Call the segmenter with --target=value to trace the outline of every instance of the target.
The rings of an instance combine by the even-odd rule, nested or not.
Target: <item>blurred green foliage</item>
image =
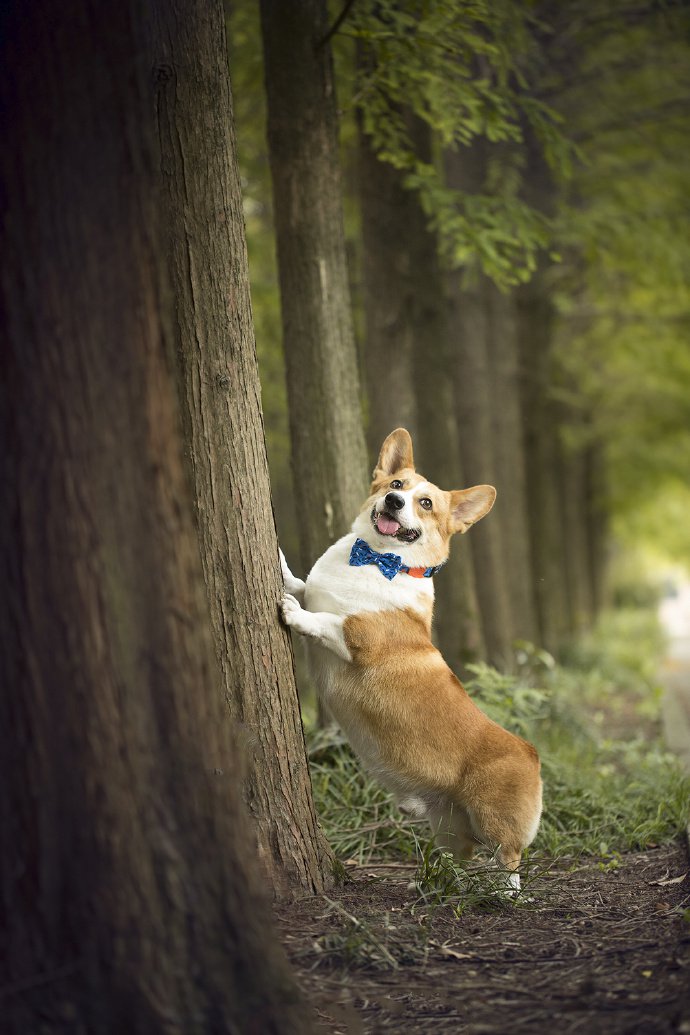
[[[426,0],[403,5],[389,0],[357,0],[333,38],[342,129],[345,206],[356,326],[361,311],[358,214],[355,167],[355,110],[359,112],[382,157],[406,171],[408,186],[419,192],[443,254],[454,264],[481,267],[506,288],[528,278],[539,261],[558,311],[552,391],[577,417],[561,429],[566,448],[604,445],[607,481],[599,504],[607,509],[616,536],[624,543],[648,542],[656,552],[690,563],[690,487],[690,236],[687,232],[690,174],[686,153],[690,130],[690,12],[685,4],[608,0],[595,6],[583,0],[555,3]],[[295,553],[287,416],[265,132],[265,109],[258,5],[251,0],[232,2],[229,29],[239,155],[243,182],[253,302],[269,454],[280,534],[289,556]],[[465,149],[479,138],[489,143],[488,190],[462,195],[446,188],[441,173],[443,148]],[[525,200],[525,131],[540,142],[552,180],[552,198],[536,209]],[[431,162],[415,155],[401,111],[407,107],[429,122],[437,138]],[[357,44],[374,58],[364,65],[354,59]],[[333,22],[343,8],[333,5]]]

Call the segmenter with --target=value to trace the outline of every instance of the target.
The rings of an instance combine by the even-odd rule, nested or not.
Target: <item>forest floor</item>
[[[457,915],[450,906],[434,905],[420,897],[413,884],[414,865],[352,867],[348,882],[327,898],[306,899],[278,908],[279,929],[302,988],[313,1007],[318,1029],[331,1035],[386,1032],[531,1033],[629,1033],[690,1035],[690,882],[687,844],[682,842],[620,857],[615,868],[592,862],[566,868],[563,861],[530,881],[528,901],[475,903]]]
[[[514,903],[496,895],[438,896],[419,890],[414,863],[377,860],[362,866],[346,864],[348,880],[326,897],[304,899],[276,908],[279,931],[302,988],[314,1011],[316,1030],[333,1035],[388,1033],[452,1033],[529,1035],[582,1033],[586,1035],[690,1035],[690,842],[679,833],[677,842],[601,860],[560,858],[550,865],[543,858],[529,862],[524,893]],[[667,742],[690,768],[690,626],[685,620],[676,628],[668,627],[670,648],[660,680],[665,686],[664,721]],[[640,731],[640,718],[631,710],[615,716],[616,735],[623,739]],[[690,594],[669,607],[677,619],[679,606],[690,605]]]

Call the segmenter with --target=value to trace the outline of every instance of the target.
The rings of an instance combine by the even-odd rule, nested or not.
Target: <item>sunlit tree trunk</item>
[[[152,64],[155,70],[157,121],[175,302],[175,341],[182,368],[182,408],[192,472],[203,566],[224,690],[233,717],[242,724],[248,767],[245,792],[255,824],[260,854],[277,893],[322,890],[332,877],[332,859],[316,821],[288,635],[277,617],[281,583],[265,447],[251,310],[240,184],[237,166],[222,4],[205,0],[152,0]]]
[[[325,0],[260,0],[268,112],[268,136],[273,192],[292,447],[292,458],[303,567],[307,569],[328,545],[350,527],[366,493],[368,475],[346,261],[338,154],[336,102]]]
[[[179,429],[169,331],[173,301],[161,248],[159,179],[155,170],[150,71],[139,3],[112,5],[105,19],[87,3],[38,2],[3,13],[1,112],[12,115],[3,126],[2,197],[8,202],[2,223],[3,277],[0,310],[5,351],[0,403],[0,472],[4,492],[0,520],[0,857],[2,1031],[20,1035],[42,1032],[122,1033],[304,1032],[310,1024],[272,935],[268,909],[259,892],[249,832],[238,790],[243,763],[231,738],[212,643]]]

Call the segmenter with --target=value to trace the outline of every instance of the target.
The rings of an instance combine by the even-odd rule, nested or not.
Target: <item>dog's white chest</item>
[[[416,579],[401,573],[389,581],[375,565],[353,566],[349,564],[350,554],[357,535],[350,533],[337,542],[317,561],[306,580],[305,605],[308,611],[336,614],[344,618],[359,613],[411,608],[422,613],[431,607],[433,600],[433,586],[430,579]],[[363,697],[372,693],[372,688],[362,671],[324,647],[310,642],[308,652],[311,673],[321,696],[367,768],[392,789],[397,789],[381,761],[379,746],[375,738],[361,721]]]
[[[314,565],[306,581],[305,605],[308,610],[314,612],[326,612],[347,616],[366,611],[378,611],[409,608],[424,613],[433,601],[433,584],[431,579],[417,579],[400,572],[392,581],[386,578],[375,564],[351,567],[349,560],[353,545],[357,537],[355,533],[348,533],[329,548]]]

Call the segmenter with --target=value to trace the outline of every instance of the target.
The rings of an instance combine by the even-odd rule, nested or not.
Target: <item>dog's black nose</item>
[[[392,510],[399,510],[403,508],[405,504],[404,499],[398,494],[394,492],[389,492],[385,497],[384,503]]]

